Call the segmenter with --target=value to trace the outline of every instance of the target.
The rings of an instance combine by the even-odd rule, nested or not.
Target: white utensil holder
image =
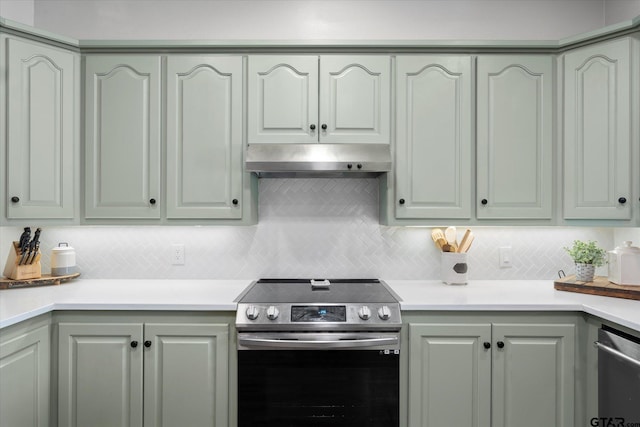
[[[467,260],[467,253],[442,252],[441,263],[441,278],[444,283],[450,285],[467,285],[467,273],[468,269]]]

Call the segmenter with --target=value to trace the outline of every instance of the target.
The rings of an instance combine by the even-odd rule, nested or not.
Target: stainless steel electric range
[[[239,297],[236,321],[238,344],[238,426],[290,427],[309,426],[399,426],[399,366],[401,321],[399,299],[383,281],[375,279],[314,280],[310,279],[262,279],[255,282]]]

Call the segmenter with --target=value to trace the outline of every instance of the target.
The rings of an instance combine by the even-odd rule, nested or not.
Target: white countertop
[[[88,280],[79,279],[57,286],[0,290],[0,329],[53,310],[171,310],[194,311],[236,311],[235,299],[253,280]],[[385,280],[400,297],[402,310],[463,311],[582,311],[636,330],[640,332],[640,301],[595,296],[554,290],[552,280],[494,280],[472,281],[466,286],[449,286],[435,280]]]

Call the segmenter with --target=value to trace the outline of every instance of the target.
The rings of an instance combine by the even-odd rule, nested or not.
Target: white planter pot
[[[576,280],[586,282],[592,282],[594,278],[595,270],[595,266],[592,264],[576,263]]]

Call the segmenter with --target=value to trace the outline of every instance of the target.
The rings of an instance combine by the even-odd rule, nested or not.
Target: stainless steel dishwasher
[[[590,424],[594,425],[607,425],[640,426],[640,339],[625,333],[603,325],[598,334],[598,340],[595,344],[598,348],[598,411],[600,424]]]

